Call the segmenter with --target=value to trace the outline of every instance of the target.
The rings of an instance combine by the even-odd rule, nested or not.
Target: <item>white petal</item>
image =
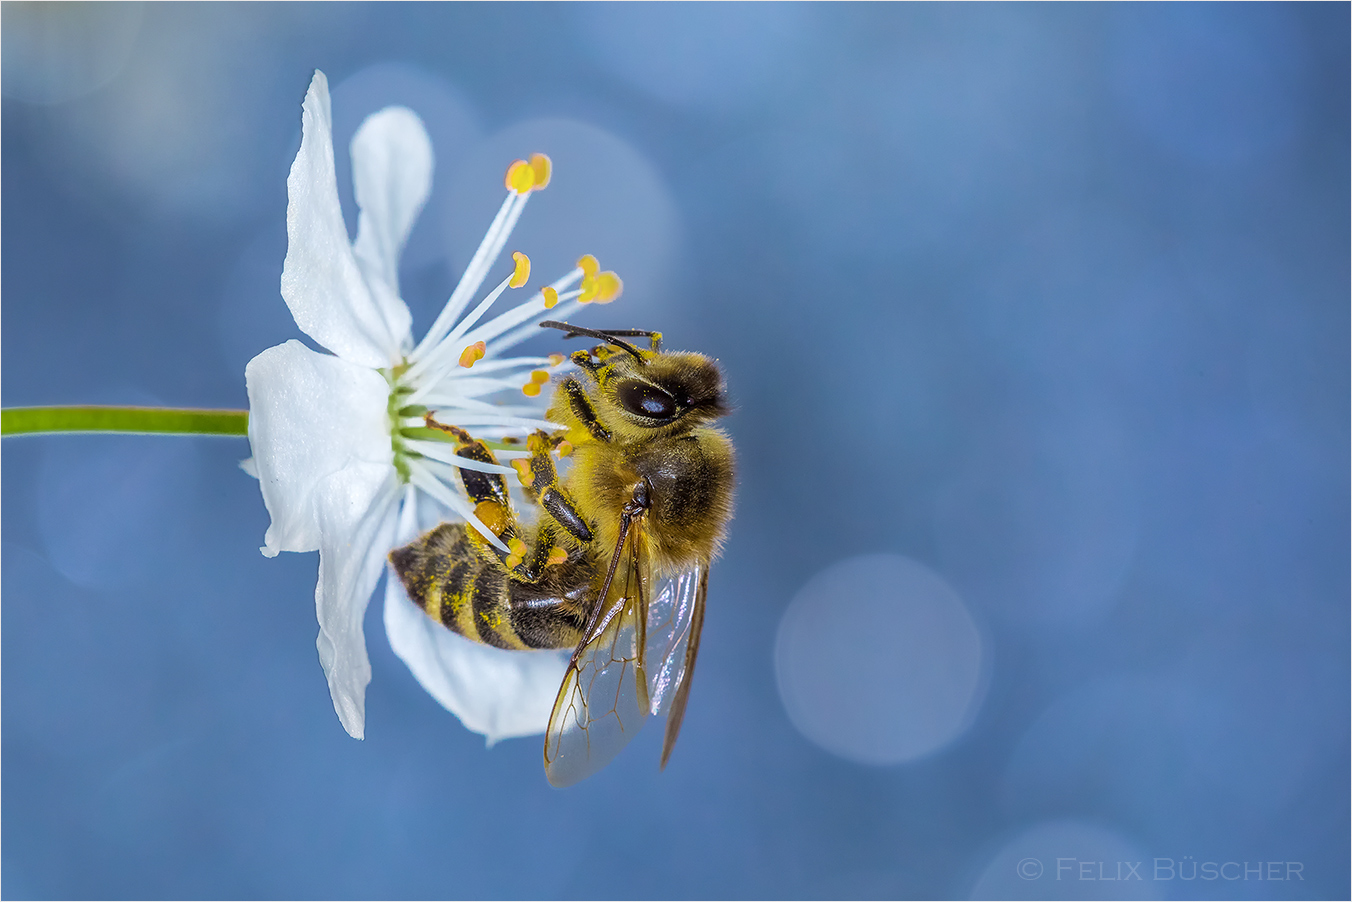
[[[501,650],[469,641],[434,622],[408,598],[397,576],[391,573],[387,581],[384,615],[386,631],[393,650],[404,661],[420,684],[443,706],[458,717],[466,728],[486,736],[490,744],[500,739],[544,733],[569,659],[566,651],[529,652]]]
[[[358,130],[351,143],[355,195],[360,213],[354,252],[371,291],[385,317],[391,333],[411,344],[411,320],[407,307],[401,302],[398,285],[398,258],[416,219],[430,192],[433,166],[432,146],[420,118],[405,107],[389,107],[369,117]]]
[[[387,578],[384,619],[391,646],[427,691],[472,730],[486,736],[490,744],[504,738],[544,733],[566,667],[568,651],[529,652],[500,650],[468,641],[433,621],[408,598],[397,576],[392,571]],[[440,523],[459,519],[431,498],[406,488],[395,545],[403,545]]]
[[[356,463],[323,479],[316,488],[314,508],[321,538],[319,571],[315,595],[320,631],[316,642],[336,712],[349,734],[360,739],[364,734],[364,696],[371,673],[362,624],[364,613],[394,543],[399,485],[393,469],[374,464]]]
[[[350,245],[339,202],[334,169],[330,107],[326,78],[317,70],[303,105],[302,144],[288,176],[288,246],[280,290],[299,328],[342,358],[372,367],[384,367],[396,362],[407,332],[395,334],[387,317],[367,287]]]
[[[393,473],[387,409],[388,386],[379,372],[315,351],[294,340],[259,353],[246,367],[246,383],[250,404],[249,435],[261,491],[272,522],[265,536],[264,555],[273,556],[279,551],[311,551],[320,547],[321,535],[314,505],[316,487],[326,478],[356,463],[371,464]]]

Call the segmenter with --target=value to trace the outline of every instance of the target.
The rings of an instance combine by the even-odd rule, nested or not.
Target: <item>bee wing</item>
[[[670,696],[660,767],[665,769],[682,725],[700,639],[707,593],[708,568],[694,568],[688,575],[688,582],[677,581],[678,585],[693,587],[684,631],[683,640],[672,648],[671,654],[659,666],[659,673],[675,668],[674,678],[662,690],[662,702],[654,705],[664,705],[668,692]],[[679,668],[674,664],[679,659]]]
[[[651,707],[645,670],[647,603],[647,563],[636,550],[642,546],[636,525],[628,537],[629,563],[623,583],[613,586],[601,603],[606,605],[590,634],[585,636],[574,653],[554,705],[546,735],[544,752],[546,777],[554,787],[567,787],[602,769],[640,730]],[[623,545],[615,554],[624,554]]]
[[[690,636],[696,599],[704,572],[703,568],[697,565],[663,579],[649,601],[647,622],[646,661],[649,679],[650,713],[654,715],[666,714],[676,689],[683,684],[687,670],[686,653]]]

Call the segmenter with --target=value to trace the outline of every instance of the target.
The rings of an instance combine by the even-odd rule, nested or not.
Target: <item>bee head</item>
[[[622,424],[651,435],[651,431],[682,432],[716,419],[729,413],[723,376],[716,363],[703,355],[691,352],[661,352],[661,333],[636,330],[610,331],[590,330],[562,323],[546,322],[540,325],[565,329],[565,337],[585,335],[602,339],[605,343],[590,350],[575,352],[573,359],[583,371],[591,374],[595,381],[592,397],[601,420],[613,428]],[[640,349],[619,337],[649,337],[652,349]]]

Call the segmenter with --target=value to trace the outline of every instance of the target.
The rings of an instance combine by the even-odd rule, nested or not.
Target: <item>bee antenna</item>
[[[565,332],[563,339],[567,339],[580,336],[592,337],[620,348],[632,355],[642,366],[647,364],[639,350],[629,343],[620,340],[611,334],[601,330],[594,330],[557,321],[543,321],[538,324],[542,327],[559,329]]]

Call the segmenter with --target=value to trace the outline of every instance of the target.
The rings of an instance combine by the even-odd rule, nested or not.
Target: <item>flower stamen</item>
[[[529,161],[523,160],[514,161],[507,170],[504,181],[508,189],[523,195],[535,190],[540,190],[547,186],[550,180],[552,171],[552,162],[546,154],[537,153],[532,155]]]
[[[531,193],[547,186],[552,174],[552,162],[545,154],[533,154],[529,163],[518,160],[507,170],[506,183],[509,192],[451,296],[425,337],[419,342],[411,356],[419,360],[427,350],[437,346],[448,333],[469,301],[479,289],[520,216]],[[518,185],[524,186],[524,190],[518,190],[513,181]]]
[[[584,276],[580,288],[579,302],[584,304],[594,302],[603,304],[610,303],[622,293],[623,287],[622,281],[614,271],[604,271],[591,276]]]
[[[508,190],[521,194],[526,194],[535,187],[535,174],[533,169],[526,160],[517,160],[510,165],[505,176],[505,185]]]
[[[534,190],[539,190],[548,186],[552,172],[552,159],[543,153],[534,153],[529,160],[534,176]]]
[[[486,343],[483,341],[479,341],[466,347],[462,352],[459,358],[459,366],[466,368],[471,368],[477,361],[482,359],[486,353]]]
[[[514,271],[508,282],[509,288],[519,288],[525,285],[529,278],[531,266],[531,263],[527,255],[519,251],[512,252],[515,265]]]

